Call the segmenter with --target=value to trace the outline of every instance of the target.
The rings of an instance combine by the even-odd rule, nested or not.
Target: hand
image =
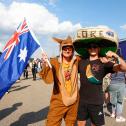
[[[47,59],[48,61],[48,58],[46,54],[46,53],[43,52],[42,55],[42,64],[46,66],[48,66]]]
[[[107,57],[110,58],[118,58],[118,55],[115,53],[111,51],[108,51],[106,54]]]
[[[115,53],[111,51],[108,51],[106,54],[107,57],[110,58],[110,61],[117,64],[120,64],[120,57]]]
[[[108,58],[104,57],[100,57],[101,62],[104,63],[106,63],[110,60]]]

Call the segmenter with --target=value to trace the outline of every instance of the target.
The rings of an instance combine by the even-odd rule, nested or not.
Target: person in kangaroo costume
[[[49,67],[46,61],[47,61],[47,56],[45,55],[42,56],[44,62],[44,66],[43,70],[39,73],[40,76],[46,83],[51,84],[54,82],[52,96],[51,98],[49,110],[46,123],[46,126],[61,126],[62,120],[63,119],[64,119],[66,126],[74,126],[76,122],[77,112],[79,96],[78,93],[78,63],[80,59],[80,57],[74,55],[74,49],[71,37],[69,36],[65,39],[53,38],[54,40],[60,44],[60,56],[53,58],[50,59],[50,62],[52,66],[52,68]]]

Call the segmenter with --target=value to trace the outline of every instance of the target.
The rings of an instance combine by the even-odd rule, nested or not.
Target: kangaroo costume
[[[62,48],[65,46],[73,46],[72,39],[68,35],[67,39],[63,40],[62,39],[54,38],[53,39],[60,44],[60,46],[61,52],[59,57],[49,59],[52,66],[52,70],[48,67],[44,67],[44,69],[40,72],[40,76],[46,83],[51,84],[54,82],[53,89],[52,97],[51,98],[49,111],[48,113],[46,126],[60,126],[62,121],[62,118],[64,118],[66,125],[67,126],[74,126],[75,124],[77,114],[78,102],[79,97],[78,94],[78,62],[80,58],[74,55],[74,49],[73,51],[73,55],[71,61],[69,65],[69,68],[70,80],[68,81],[65,80],[65,68],[63,64],[64,64],[62,60]]]

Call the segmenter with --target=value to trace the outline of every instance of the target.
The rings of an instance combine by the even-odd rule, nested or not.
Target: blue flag
[[[16,82],[23,72],[25,67],[27,64],[29,59],[36,49],[40,47],[40,45],[33,35],[33,34],[29,29],[26,21],[24,18],[24,20],[19,26],[5,46],[3,50],[3,52],[1,56],[0,57],[0,99],[5,94],[12,85],[13,84]]]
[[[124,60],[126,60],[126,40],[123,40],[119,42],[118,54],[123,57]]]

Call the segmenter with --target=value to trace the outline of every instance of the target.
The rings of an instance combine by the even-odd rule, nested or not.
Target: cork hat
[[[66,39],[62,39],[53,37],[53,39],[54,41],[59,43],[60,44],[60,48],[61,50],[63,46],[73,46],[72,39],[69,35]]]
[[[116,52],[118,47],[118,37],[116,32],[115,32],[111,29],[107,27],[84,27],[86,28],[82,28],[78,30],[73,42],[74,48],[76,52],[82,56],[84,56],[84,57],[88,55],[88,53],[87,49],[89,44],[93,43],[99,45],[100,49],[100,56],[105,56],[106,52],[110,50],[114,52]]]

